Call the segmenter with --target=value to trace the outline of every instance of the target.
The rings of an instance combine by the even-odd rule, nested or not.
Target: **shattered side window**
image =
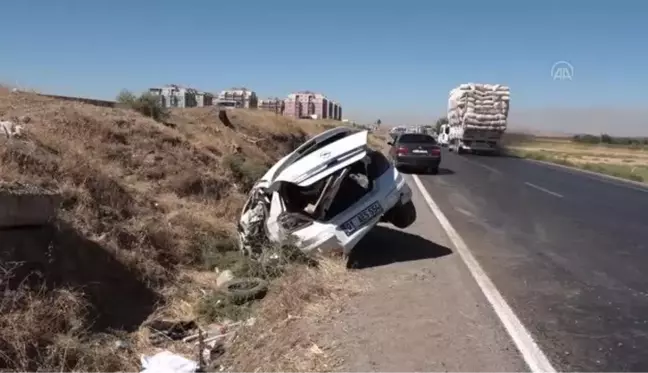
[[[308,187],[301,187],[295,184],[287,182],[283,183],[281,189],[280,193],[288,211],[293,212],[303,212],[310,215],[311,211],[309,211],[319,198],[326,182],[328,178],[319,181]]]
[[[330,220],[350,207],[372,190],[372,181],[369,176],[367,167],[364,162],[360,161],[350,166],[348,175],[342,181],[340,186],[331,204],[325,213],[323,220],[326,221]]]
[[[327,179],[320,181],[309,187],[301,187],[295,184],[287,182],[283,183],[280,189],[279,193],[285,206],[286,210],[278,216],[277,222],[285,232],[290,233],[305,226],[310,224],[315,218],[313,215],[313,210],[323,190]]]
[[[370,179],[374,180],[381,176],[390,169],[391,165],[389,161],[381,152],[373,150],[369,152],[370,162],[367,173]]]
[[[374,150],[369,150],[366,158],[338,171],[333,174],[309,187],[301,187],[292,183],[283,184],[280,193],[285,204],[287,213],[300,215],[314,220],[327,221],[348,209],[372,190],[374,181],[390,169],[391,164],[383,154]]]

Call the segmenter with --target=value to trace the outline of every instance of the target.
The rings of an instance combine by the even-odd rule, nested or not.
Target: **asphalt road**
[[[444,152],[439,175],[418,175],[429,193],[461,236],[491,279],[556,368],[562,371],[648,371],[648,248],[648,189],[563,169],[513,158],[464,155]]]
[[[412,199],[417,208],[417,220],[404,230],[385,223],[379,224],[356,246],[349,257],[347,265],[359,274],[357,280],[365,282],[364,291],[345,302],[345,307],[330,320],[322,323],[318,334],[324,337],[316,344],[323,346],[337,346],[335,354],[342,363],[334,369],[341,372],[415,372],[436,371],[469,372],[518,372],[527,370],[526,365],[499,319],[453,246],[451,241],[410,178],[408,182],[412,188]]]

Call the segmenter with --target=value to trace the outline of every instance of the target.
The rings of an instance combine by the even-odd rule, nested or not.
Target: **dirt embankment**
[[[199,318],[196,305],[215,287],[215,267],[229,267],[237,258],[232,232],[248,187],[273,163],[311,135],[331,126],[328,122],[292,120],[259,111],[236,110],[229,113],[230,124],[224,125],[213,108],[174,110],[164,124],[127,109],[100,107],[0,89],[0,117],[7,119],[23,116],[31,118],[20,138],[0,138],[0,180],[4,183],[28,183],[62,193],[62,202],[57,221],[50,226],[0,233],[0,284],[5,292],[0,305],[0,370],[77,370],[110,371],[139,369],[139,353],[152,351],[141,323],[156,317],[183,319]],[[324,271],[304,267],[272,286],[259,325],[278,323],[320,301],[340,300],[348,291],[346,274],[330,262]],[[274,364],[255,343],[265,343],[259,334],[239,343],[238,353],[245,355],[253,351],[256,357],[230,356],[239,367],[266,369]],[[281,345],[298,355],[296,335],[280,344],[273,328],[273,356],[282,356]],[[316,364],[273,365],[285,369],[321,369]]]

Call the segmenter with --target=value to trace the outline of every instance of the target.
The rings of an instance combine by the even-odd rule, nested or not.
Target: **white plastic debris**
[[[1,120],[0,121],[0,135],[4,135],[9,138],[16,136],[20,136],[23,128],[23,126],[19,124],[17,124],[11,121]]]
[[[141,363],[143,368],[142,372],[153,373],[194,373],[198,368],[198,364],[195,362],[186,358],[168,351],[163,351],[152,356],[141,356]]]
[[[232,271],[228,269],[223,271],[222,271],[217,278],[216,283],[216,287],[220,287],[227,282],[232,281],[230,280],[234,279],[234,275]]]

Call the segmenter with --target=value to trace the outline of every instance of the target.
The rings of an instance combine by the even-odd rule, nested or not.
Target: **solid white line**
[[[531,187],[549,194],[560,198],[563,198],[563,195],[559,194],[560,193],[553,192],[549,190],[531,183],[529,182],[525,182],[525,184]]]
[[[539,165],[549,166],[555,170],[564,171],[574,175],[578,175],[586,177],[592,180],[603,182],[608,184],[626,188],[646,193],[648,193],[648,186],[642,184],[642,183],[630,180],[626,180],[621,178],[596,172],[548,162],[530,159],[523,159],[526,161],[535,163]]]
[[[438,206],[431,197],[417,175],[412,175],[417,187],[431,210],[446,232],[480,288],[491,305],[518,349],[531,372],[538,373],[542,372],[551,373],[556,372],[549,360],[539,347],[529,332],[524,326],[477,261],[461,237],[453,227]]]

